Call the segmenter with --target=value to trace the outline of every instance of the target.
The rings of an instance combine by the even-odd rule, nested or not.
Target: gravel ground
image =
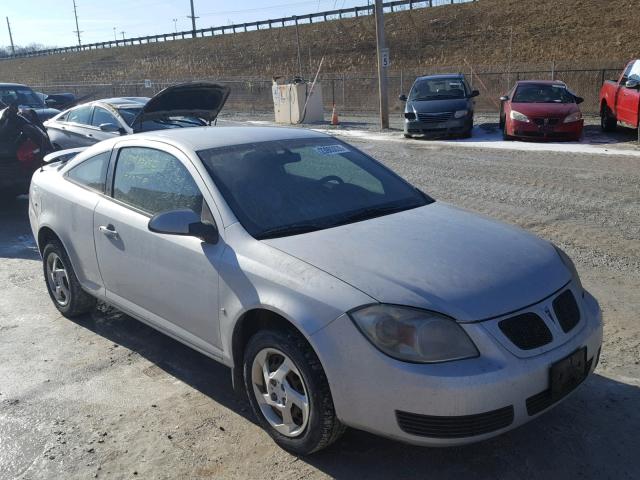
[[[496,439],[461,448],[430,449],[408,446],[350,430],[338,444],[310,458],[296,458],[277,448],[254,423],[246,403],[232,394],[228,369],[106,306],[72,322],[59,316],[46,294],[39,258],[29,231],[24,198],[0,207],[0,479],[89,478],[354,478],[515,478],[639,478],[638,445],[640,394],[640,326],[636,318],[640,308],[640,161],[639,157],[474,149],[439,145],[419,140],[400,142],[373,141],[354,138],[351,142],[368,151],[434,197],[523,227],[562,246],[575,260],[585,285],[601,302],[605,319],[605,341],[600,364],[595,374],[565,402],[537,420]]]

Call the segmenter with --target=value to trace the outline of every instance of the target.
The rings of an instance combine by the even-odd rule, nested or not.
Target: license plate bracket
[[[582,347],[566,357],[551,365],[550,372],[550,384],[551,394],[553,401],[559,400],[577,387],[587,377],[587,360],[586,362],[587,351],[586,347]]]

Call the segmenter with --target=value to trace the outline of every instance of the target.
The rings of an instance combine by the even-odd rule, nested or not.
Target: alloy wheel
[[[265,348],[258,352],[252,363],[252,380],[253,392],[263,415],[272,427],[281,434],[288,437],[296,437],[303,433],[309,420],[310,406],[308,393],[302,376],[292,360],[284,353],[274,348]]]
[[[62,260],[57,254],[52,252],[48,256],[46,262],[47,280],[49,287],[56,302],[63,307],[67,305],[71,299],[70,286],[67,270]]]

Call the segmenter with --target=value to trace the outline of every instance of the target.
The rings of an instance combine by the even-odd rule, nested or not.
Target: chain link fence
[[[595,114],[599,113],[599,89],[606,79],[617,79],[620,70],[610,68],[578,69],[574,68],[556,69],[554,64],[545,69],[540,66],[515,70],[501,66],[466,68],[437,67],[416,71],[389,70],[387,78],[391,112],[400,112],[404,104],[397,99],[398,95],[409,92],[412,84],[417,76],[438,73],[464,73],[472,87],[480,91],[476,107],[478,112],[496,112],[499,107],[499,97],[509,90],[515,81],[529,79],[548,80],[553,79],[565,81],[571,90],[586,100],[581,106],[582,112]],[[210,80],[229,86],[231,94],[225,107],[225,112],[259,113],[273,110],[271,79],[235,77],[223,79],[213,78],[140,79],[99,82],[44,82],[31,87],[45,93],[72,92],[83,102],[102,98],[128,96],[151,96],[170,85],[179,82],[195,80]],[[333,105],[342,113],[354,114],[375,112],[378,108],[378,81],[375,73],[329,73],[319,76],[318,82],[321,88],[326,111],[330,111]]]

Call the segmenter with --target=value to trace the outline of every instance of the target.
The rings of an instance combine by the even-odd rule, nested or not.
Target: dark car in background
[[[579,140],[582,134],[583,126],[583,117],[578,105],[583,102],[582,98],[570,91],[564,82],[558,81],[526,80],[517,82],[507,95],[500,97],[500,125],[505,139],[517,138],[545,140]]]
[[[413,84],[408,97],[403,94],[398,98],[406,103],[404,113],[404,137],[411,137],[415,135],[459,135],[465,137],[470,137],[473,125],[475,102],[474,98],[480,94],[477,90],[472,90],[463,74],[444,74],[418,77]]]
[[[40,96],[29,87],[25,85],[12,83],[0,83],[0,102],[6,105],[15,105],[21,110],[31,109],[35,111],[40,121],[43,122],[58,114],[60,111],[54,108],[50,108]]]
[[[170,86],[151,98],[145,97],[123,97],[98,100],[76,106],[59,114],[44,124],[55,150],[90,146],[95,143],[121,135],[172,128],[181,128],[207,125],[214,121],[228,98],[230,88],[218,84],[207,82],[192,82]]]

